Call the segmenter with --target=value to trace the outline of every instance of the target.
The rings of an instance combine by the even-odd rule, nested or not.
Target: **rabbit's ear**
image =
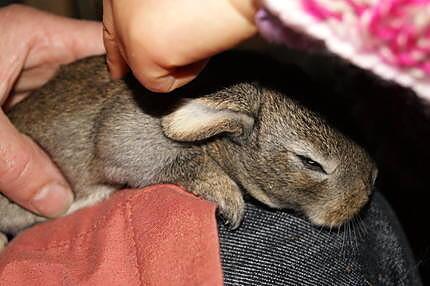
[[[254,124],[254,118],[244,113],[227,109],[217,109],[216,106],[208,102],[196,100],[192,100],[187,102],[170,114],[162,118],[161,122],[163,131],[168,138],[178,141],[189,142],[207,139],[213,136],[223,133],[231,135],[233,139],[238,139],[241,141],[249,136]]]

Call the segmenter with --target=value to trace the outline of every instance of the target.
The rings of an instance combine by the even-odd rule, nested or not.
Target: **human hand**
[[[231,48],[256,33],[256,28],[254,22],[254,15],[257,9],[256,0],[185,0],[181,1],[169,0],[103,0],[104,41],[107,52],[107,61],[113,78],[119,78],[125,75],[129,66],[137,79],[148,89],[159,92],[168,92],[189,82],[196,77],[203,68],[208,58],[217,53]]]
[[[12,5],[0,9],[0,104],[1,108],[0,113],[0,191],[10,199],[30,210],[44,216],[54,217],[64,213],[68,208],[73,200],[73,196],[69,186],[57,168],[43,151],[28,137],[16,130],[2,111],[10,107],[31,91],[36,89],[48,81],[55,73],[61,64],[66,64],[87,56],[105,53],[102,38],[102,25],[99,23],[69,19],[53,15],[27,7],[19,5]]]

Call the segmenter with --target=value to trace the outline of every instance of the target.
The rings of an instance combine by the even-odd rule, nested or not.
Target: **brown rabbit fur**
[[[338,226],[352,218],[366,203],[372,190],[377,171],[374,163],[363,149],[333,128],[316,114],[275,90],[264,86],[257,82],[241,80],[234,83],[198,90],[199,81],[168,95],[153,94],[143,88],[133,79],[111,81],[103,57],[92,57],[62,68],[57,76],[33,95],[14,107],[7,115],[17,128],[34,139],[51,157],[60,168],[74,190],[75,201],[68,213],[97,202],[124,187],[138,188],[157,183],[173,183],[181,185],[191,192],[216,203],[220,213],[233,228],[239,227],[244,211],[243,191],[272,208],[291,208],[301,211],[316,225]],[[43,219],[9,201],[6,197],[0,196],[0,232],[15,233]]]

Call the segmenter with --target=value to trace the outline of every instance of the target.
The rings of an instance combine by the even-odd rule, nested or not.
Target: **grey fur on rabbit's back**
[[[156,95],[142,88],[133,79],[111,81],[103,57],[92,57],[62,68],[58,75],[36,93],[14,107],[7,115],[18,129],[32,138],[46,151],[60,168],[72,187],[75,195],[75,200],[69,213],[102,200],[114,191],[127,187],[138,188],[157,183],[173,183],[182,185],[190,192],[216,203],[220,213],[233,228],[240,224],[244,210],[243,191],[273,208],[291,208],[302,211],[313,223],[320,225],[337,226],[352,218],[368,200],[376,175],[376,167],[365,151],[349,139],[328,125],[323,119],[284,95],[254,82],[242,81],[222,86],[196,95],[191,88],[183,89],[172,95]],[[15,233],[43,219],[0,196],[0,232]]]

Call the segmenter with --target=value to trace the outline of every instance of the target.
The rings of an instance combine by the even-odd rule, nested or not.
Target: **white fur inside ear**
[[[188,102],[179,109],[172,114],[170,128],[175,130],[176,133],[184,133],[195,132],[203,126],[212,125],[210,124],[223,116],[221,113],[224,113],[212,109],[202,104],[192,101]]]
[[[166,136],[176,140],[189,141],[205,139],[222,132],[233,132],[237,130],[230,130],[234,124],[227,124],[235,121],[237,127],[239,123],[245,131],[248,127],[248,126],[253,124],[253,119],[248,115],[228,110],[218,110],[209,106],[204,103],[197,100],[193,100],[187,102],[176,111],[165,117],[162,124]]]

